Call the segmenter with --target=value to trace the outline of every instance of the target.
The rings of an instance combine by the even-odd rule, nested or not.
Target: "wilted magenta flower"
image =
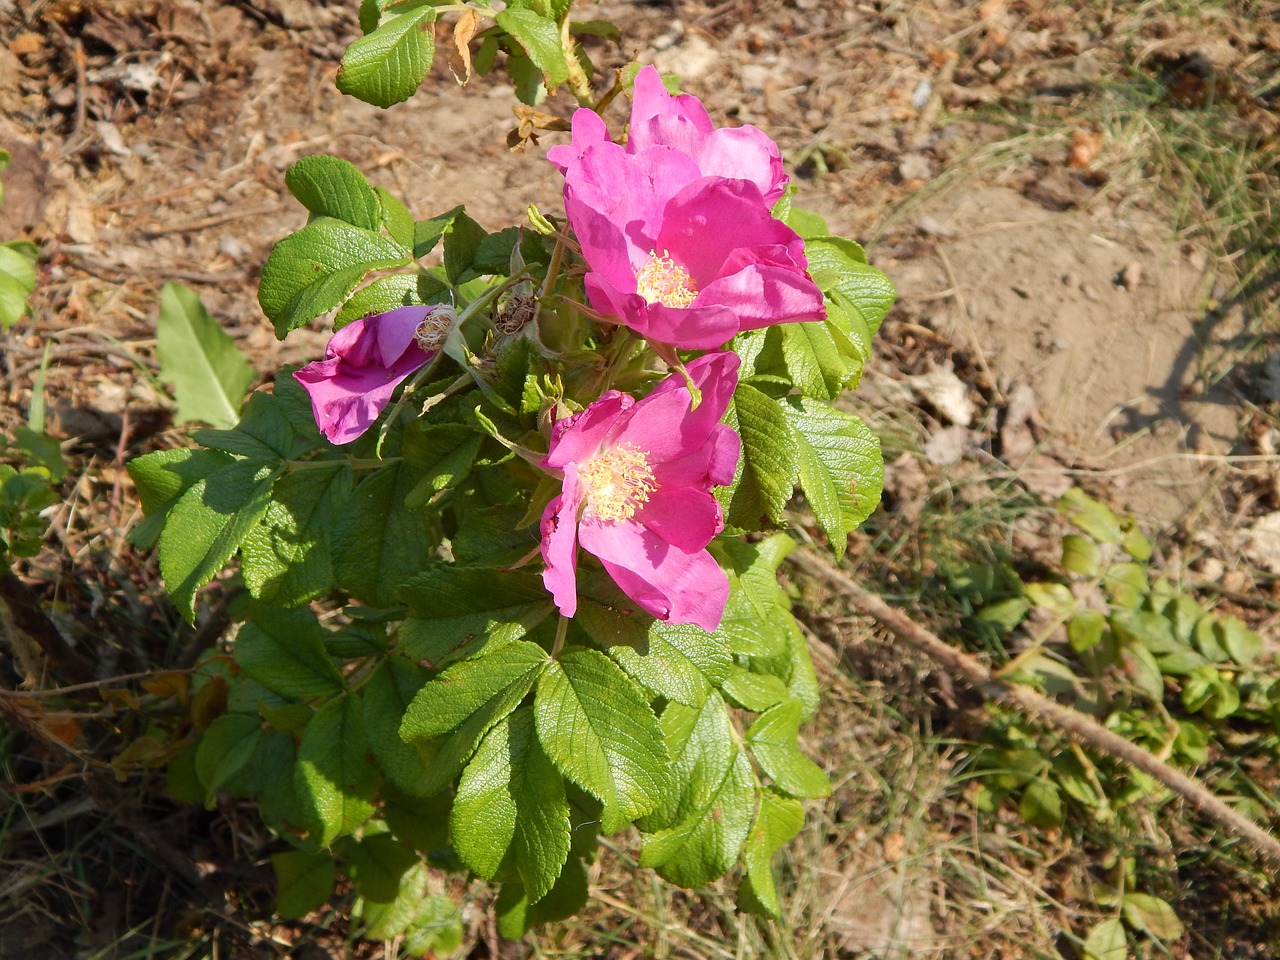
[[[695,624],[711,632],[721,621],[729,590],[727,576],[705,547],[723,528],[723,516],[710,487],[732,482],[740,452],[740,437],[720,420],[736,387],[739,358],[731,352],[716,352],[691,361],[686,371],[703,398],[695,410],[684,378],[673,373],[640,401],[617,391],[608,392],[579,413],[555,423],[544,468],[564,474],[562,492],[548,504],[541,521],[544,581],[562,615],[572,617],[577,607],[575,567],[578,544],[597,557],[624,593],[650,614],[666,622]]]
[[[636,155],[652,148],[663,148],[680,153],[692,160],[698,176],[711,176],[749,180],[758,187],[765,203],[771,205],[783,195],[789,179],[784,169],[781,153],[776,144],[761,130],[751,125],[716,129],[701,102],[692,95],[670,95],[664,87],[658,72],[653,66],[645,66],[636,74],[626,150],[627,154]],[[600,116],[590,109],[580,109],[572,117],[572,144],[552,147],[547,157],[563,174],[591,145],[609,141],[607,129]]]
[[[334,444],[350,443],[366,431],[387,406],[397,385],[437,356],[458,319],[451,306],[404,306],[352,322],[337,331],[327,345],[324,360],[312,362],[293,374],[309,393],[317,426]]]

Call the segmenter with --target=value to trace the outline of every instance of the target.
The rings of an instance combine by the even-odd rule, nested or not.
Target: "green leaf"
[[[458,948],[461,943],[463,934],[463,922],[457,906],[447,895],[432,895],[423,899],[404,933],[403,949],[407,955],[427,957],[450,954]]]
[[[401,626],[401,645],[404,654],[438,669],[472,654],[483,644],[497,644],[522,637],[548,616],[553,608],[539,574],[521,571],[503,571],[493,567],[469,566],[438,563],[431,565],[411,579],[399,593],[413,614]]]
[[[345,871],[355,885],[357,892],[367,900],[382,903],[392,902],[398,896],[404,877],[419,861],[418,853],[388,833],[368,835],[359,840],[343,840],[341,851],[347,862]]]
[[[276,910],[282,919],[300,919],[323,905],[333,893],[336,882],[336,866],[333,857],[328,852],[311,853],[300,851],[288,851],[271,855],[271,861],[277,884]]]
[[[285,410],[285,405],[272,394],[256,391],[251,396],[236,426],[230,429],[198,429],[193,432],[193,438],[204,446],[238,456],[266,460],[287,459],[299,451],[295,447],[310,444],[305,440],[299,441]]]
[[[671,757],[671,780],[677,789],[665,791],[660,805],[638,824],[643,831],[640,865],[655,868],[661,876],[681,886],[696,887],[710,882],[732,868],[749,833],[756,806],[756,785],[747,757],[736,744],[723,700],[714,692],[699,711],[673,702],[663,711],[662,728]]]
[[[236,423],[248,389],[256,378],[256,373],[234,342],[208,313],[195,292],[178,284],[169,283],[163,287],[157,325],[157,354],[161,379],[173,386],[177,403],[176,423],[200,421],[219,427],[230,427]]]
[[[256,749],[262,733],[261,723],[257,717],[244,714],[226,714],[216,719],[202,735],[195,756],[195,770],[205,790],[205,807],[212,810],[215,792],[247,765]]]
[[[755,673],[742,668],[736,668],[722,686],[722,690],[734,703],[753,712],[762,713],[788,698],[788,689],[784,680],[776,675]]]
[[[634,682],[603,654],[586,648],[566,648],[557,660],[549,663],[538,684],[535,703],[538,737],[557,769],[603,803],[603,831],[610,835],[655,807],[668,787],[667,754],[658,722],[647,701]]]
[[[530,903],[538,901],[552,889],[567,859],[570,845],[569,812],[563,781],[537,740],[532,710],[523,707],[493,727],[485,737],[459,781],[451,820],[453,841],[460,857],[479,875],[493,879],[510,847],[514,847],[515,864]]]
[[[1066,625],[1069,645],[1077,654],[1095,646],[1101,641],[1106,624],[1106,617],[1099,611],[1088,609],[1081,609],[1071,616]]]
[[[796,440],[783,409],[769,397],[747,383],[739,383],[725,421],[741,435],[742,452],[731,490],[726,519],[730,524],[748,530],[758,530],[776,524],[792,493],[798,470]]]
[[[1123,531],[1119,520],[1113,512],[1103,504],[1091,498],[1078,488],[1070,488],[1058,501],[1059,512],[1070,522],[1082,530],[1096,541],[1103,543],[1116,544],[1120,543],[1123,537]]]
[[[837,558],[845,552],[848,535],[872,513],[880,501],[884,472],[879,440],[859,418],[835,409],[825,403],[804,397],[787,397],[783,408],[793,432],[799,471],[799,483],[817,520],[827,534]]]
[[[413,257],[421,258],[431,251],[439,240],[450,228],[453,222],[464,210],[463,205],[459,205],[444,213],[432,218],[416,221],[413,248]]]
[[[476,255],[487,233],[479,224],[459,208],[452,216],[443,234],[443,260],[446,274],[452,283],[457,284],[477,276],[471,270]]]
[[[383,313],[404,306],[423,303],[420,294],[420,275],[411,273],[398,273],[376,279],[352,293],[334,316],[334,330],[339,329],[359,319],[375,314]]]
[[[805,247],[809,273],[823,292],[832,295],[852,320],[856,320],[865,326],[865,340],[875,334],[896,297],[894,287],[883,272],[867,264],[865,253],[859,245],[848,239],[828,236],[807,238]]]
[[[234,462],[232,458],[218,452],[188,448],[179,448],[157,451],[129,461],[126,468],[137,489],[146,519],[129,533],[129,541],[140,549],[153,546],[163,529],[167,515],[185,491],[197,482],[222,467]]]
[[[1063,537],[1062,546],[1062,564],[1066,569],[1086,577],[1096,576],[1102,569],[1102,551],[1098,544],[1091,539],[1075,534],[1069,534]]]
[[[272,491],[272,501],[260,523],[247,536],[241,546],[243,576],[252,596],[261,602],[287,607],[298,606],[324,594],[334,587],[331,532],[335,518],[341,515],[352,493],[352,472],[345,464],[336,461],[332,470],[310,470],[287,473],[277,481]]]
[[[199,479],[188,488],[169,511],[159,541],[160,568],[167,588],[179,611],[190,622],[194,622],[194,599],[196,591],[223,568],[267,510],[276,474],[271,465],[255,460],[243,460],[230,463]]]
[[[1238,618],[1232,615],[1216,620],[1214,632],[1221,645],[1238,665],[1246,666],[1262,654],[1264,647],[1262,639],[1257,633],[1250,629]]]
[[[378,197],[363,174],[349,161],[333,156],[313,155],[302,158],[289,167],[285,175],[285,183],[292,195],[314,215],[334,218],[371,231],[377,231],[381,225],[381,205]]]
[[[369,756],[359,699],[350,695],[342,695],[331,700],[324,705],[304,730],[299,744],[295,786],[306,815],[306,826],[316,841],[326,846],[339,836],[351,833],[372,815],[378,782],[377,771]]]
[[[830,784],[820,767],[801,752],[798,742],[798,734],[803,715],[803,705],[794,700],[787,700],[770,709],[756,720],[747,731],[746,738],[756,759],[764,770],[782,790],[796,797],[825,797],[831,794]]]
[[[469,427],[458,424],[434,424],[423,427],[421,431],[426,455],[415,458],[411,466],[418,481],[406,498],[406,508],[418,509],[446,490],[457,487],[468,474],[484,439]]]
[[[777,566],[791,547],[791,541],[783,533],[757,544],[747,544],[740,541],[726,541],[716,546],[727,556],[730,593],[722,620],[715,634],[724,636],[733,654],[764,658],[788,657],[791,631],[797,629],[791,616],[789,604],[776,579]]]
[[[407,743],[399,736],[400,726],[413,698],[428,680],[428,674],[412,661],[402,656],[389,656],[377,667],[366,685],[363,698],[366,734],[375,759],[390,782],[410,796],[420,797],[428,794],[430,782],[428,766],[431,757],[416,744]]]
[[[582,597],[574,621],[598,647],[647,690],[657,696],[698,707],[711,690],[708,680],[696,663],[664,635],[659,622],[641,614],[626,613],[614,607]],[[727,661],[727,647],[712,634],[703,634],[709,644],[724,648]]]
[[[1127,941],[1124,929],[1119,919],[1109,918],[1098,923],[1090,932],[1085,941],[1084,948],[1085,960],[1125,960],[1128,956]]]
[[[581,862],[572,857],[566,864],[556,884],[546,896],[534,903],[530,902],[521,882],[510,881],[503,884],[496,904],[499,933],[510,939],[518,939],[539,925],[566,919],[580,911],[587,901],[589,892],[587,874]]]
[[[461,936],[461,925],[456,906],[446,896],[430,893],[432,886],[426,866],[420,863],[411,867],[403,876],[395,896],[391,901],[379,901],[365,898],[357,903],[356,913],[364,922],[363,936],[369,940],[389,940],[404,935],[404,949],[417,955],[428,951],[437,946],[446,951],[456,946]],[[416,950],[417,944],[426,944],[421,950]]]
[[[428,740],[455,729],[506,689],[519,685],[531,675],[535,676],[549,662],[545,651],[535,643],[518,640],[489,651],[485,655],[456,663],[419,690],[404,717],[400,730],[401,738],[408,742]]]
[[[1150,934],[1157,939],[1168,942],[1180,939],[1184,932],[1184,927],[1173,908],[1164,900],[1151,895],[1137,892],[1129,892],[1124,895],[1121,905],[1123,918],[1133,929]]]
[[[412,250],[415,240],[415,223],[411,213],[403,203],[383,187],[379,186],[373,189],[379,205],[379,216],[382,226],[395,241],[407,250]]]
[[[739,904],[754,912],[780,919],[781,911],[771,865],[773,855],[799,833],[804,821],[804,806],[798,801],[767,789],[760,792],[758,810],[743,851],[743,859],[746,872],[739,889]]]
[[[310,610],[286,610],[261,606],[240,630],[234,648],[236,662],[251,677],[269,689],[287,698],[302,700],[341,693],[344,680],[324,650],[324,631]]]
[[[394,241],[377,233],[328,217],[317,217],[299,231],[279,241],[274,247],[262,271],[259,287],[259,303],[273,323],[278,338],[337,307],[369,271],[403,266],[411,262],[405,251]]]
[[[396,601],[397,589],[424,565],[430,545],[424,516],[406,509],[404,502],[416,479],[403,462],[396,462],[369,475],[360,482],[351,495],[347,509],[331,520],[334,573],[339,585],[358,598],[374,606],[392,606]]]
[[[558,24],[554,20],[539,15],[531,10],[509,6],[496,15],[495,19],[499,27],[508,32],[524,48],[533,64],[543,73],[546,88],[549,92],[568,79],[569,73],[565,51],[561,42]]]
[[[434,38],[432,26],[435,16],[435,9],[425,6],[388,18],[365,36],[354,41],[344,53],[336,80],[337,87],[342,92],[379,107],[387,108],[411,97],[427,74],[434,56]]]
[[[35,289],[37,277],[35,267],[39,255],[35,246],[23,240],[0,244],[0,330],[8,330],[29,311],[28,299]]]
[[[1019,804],[1019,815],[1026,822],[1041,829],[1053,829],[1061,826],[1065,817],[1060,793],[1057,787],[1050,781],[1043,779],[1036,779],[1027,784]]]

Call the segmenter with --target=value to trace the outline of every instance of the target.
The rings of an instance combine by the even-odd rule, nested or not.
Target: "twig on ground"
[[[963,679],[988,698],[1008,703],[1026,714],[1061,731],[1078,742],[1115,757],[1150,776],[1191,803],[1197,809],[1249,843],[1260,855],[1280,866],[1280,843],[1272,834],[1232,809],[1201,783],[1171,767],[1146,750],[1103,727],[1092,718],[1024,686],[997,677],[972,656],[948,644],[820,558],[799,549],[788,558],[800,568],[838,589],[854,608],[870,616],[899,639],[929,656],[954,676]]]

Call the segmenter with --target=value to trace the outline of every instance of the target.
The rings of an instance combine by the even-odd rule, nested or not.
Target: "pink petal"
[[[754,329],[777,323],[797,321],[818,321],[826,318],[824,296],[809,275],[799,268],[757,264],[748,266],[734,274],[717,279],[702,292],[705,299],[727,307],[737,315],[742,330]]]
[[[695,129],[705,134],[710,134],[714,128],[707,110],[697,98],[689,94],[675,95],[668,93],[656,68],[646,64],[635,76],[631,120],[632,130],[644,128],[645,122],[658,117],[686,121]],[[640,149],[650,144],[637,143],[635,148]]]
[[[681,550],[639,524],[632,522],[607,523],[584,519],[578,533],[584,549],[596,555],[623,592],[649,613],[661,620],[676,623],[693,623],[708,631],[714,630],[719,624],[729,592],[728,577],[705,549],[690,552]]]
[[[724,486],[732,482],[741,453],[741,439],[737,432],[727,425],[717,423],[706,442],[685,455],[654,465],[655,479],[660,489],[668,487],[698,487],[705,489],[711,486]]]
[[[702,401],[696,410],[690,410],[692,399],[683,377],[677,373],[672,373],[644,398],[637,402],[610,438],[611,443],[629,442],[648,453],[652,466],[679,459],[705,444],[724,414],[736,386],[740,358],[728,350],[703,355],[686,365],[686,372],[702,395]]]
[[[576,583],[577,535],[577,517],[580,497],[575,464],[565,466],[565,477],[561,495],[554,498],[546,507],[540,525],[542,537],[541,550],[545,565],[543,573],[543,582],[563,616],[572,617],[576,611],[577,600]]]
[[[724,527],[722,511],[717,500],[706,488],[669,486],[659,481],[658,488],[651,497],[637,512],[634,519],[678,549],[687,552],[702,550]]]
[[[573,464],[587,462],[598,453],[607,435],[614,429],[619,417],[637,402],[631,396],[611,390],[590,404],[585,410],[557,421],[553,428],[548,455],[542,462],[542,467],[568,471]]]
[[[574,161],[580,158],[583,152],[592,145],[609,139],[607,128],[602,118],[592,110],[584,108],[575,111],[571,121],[571,144],[552,146],[547,153],[547,159],[564,175]]]

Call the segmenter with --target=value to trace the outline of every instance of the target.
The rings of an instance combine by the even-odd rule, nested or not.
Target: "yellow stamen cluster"
[[[688,307],[696,297],[697,291],[693,280],[683,268],[664,250],[661,256],[652,250],[648,261],[637,272],[637,292],[649,303],[659,303],[668,307]]]
[[[425,352],[436,352],[442,347],[449,333],[457,320],[457,314],[451,306],[440,305],[432,308],[431,312],[418,324],[414,335],[417,343]]]
[[[648,461],[648,454],[629,443],[621,443],[598,455],[579,468],[578,475],[583,488],[587,515],[606,521],[618,521],[630,519],[658,488]]]

